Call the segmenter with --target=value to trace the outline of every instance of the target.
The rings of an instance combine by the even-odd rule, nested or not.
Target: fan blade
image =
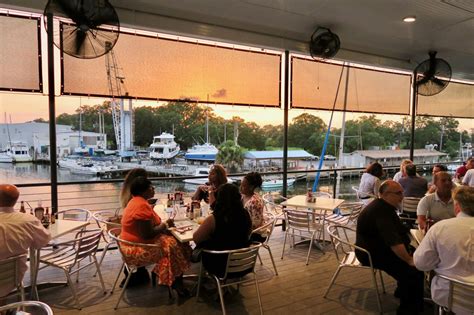
[[[79,29],[77,29],[76,35],[75,48],[75,52],[78,56],[83,48],[84,42],[87,36],[87,33]]]
[[[69,18],[77,24],[79,23],[78,13],[79,13],[77,4],[79,4],[75,1],[63,0],[54,0],[52,1],[58,5],[58,6],[66,15]],[[76,4],[76,7],[73,7],[74,4]]]
[[[423,76],[421,79],[416,82],[417,87],[418,86],[423,85],[430,81],[430,77],[426,76]]]
[[[91,23],[91,27],[97,27],[104,24],[107,25],[118,25],[118,17],[115,10],[110,4],[108,1],[104,1],[103,7],[97,8],[95,12],[94,11],[94,15],[90,16]]]
[[[438,78],[434,77],[431,81],[435,84],[441,87],[444,87],[446,85],[446,81],[444,81]]]

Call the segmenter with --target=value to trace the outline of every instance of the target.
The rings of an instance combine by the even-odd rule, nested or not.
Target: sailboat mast
[[[209,128],[208,123],[209,125],[209,120],[207,112],[206,113],[206,143],[209,143]]]
[[[8,137],[10,149],[12,144],[11,141],[11,137],[9,129],[9,125],[7,119],[7,115],[5,111],[4,115],[5,125],[6,123]]]
[[[348,93],[349,77],[349,73],[350,67],[347,67],[346,78],[345,90],[344,97],[344,107],[342,113],[342,122],[341,133],[340,138],[339,149],[338,168],[341,168],[343,164],[343,152],[344,148],[345,126],[346,113],[347,101]],[[339,171],[337,174],[336,190],[335,195],[336,199],[339,195],[340,189],[340,182],[342,178],[342,171]]]

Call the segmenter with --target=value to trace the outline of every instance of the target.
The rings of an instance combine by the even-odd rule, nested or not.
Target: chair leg
[[[223,294],[222,289],[220,282],[218,278],[214,276],[215,279],[217,283],[219,296],[220,297],[220,301],[223,315],[226,315],[226,312],[225,307]]]
[[[125,267],[125,265],[123,262],[122,265],[117,276],[111,291],[111,293],[113,293],[116,287],[116,285]]]
[[[77,307],[80,311],[82,308],[82,307],[80,303],[78,298],[77,293],[72,280],[67,270],[64,270],[65,272],[68,284],[69,285],[72,292],[74,298],[76,302]]]
[[[310,264],[309,263],[309,260],[312,247],[314,240],[314,232],[311,237],[309,247],[306,261],[306,265]]]
[[[339,266],[338,267],[332,278],[330,283],[323,296],[325,298],[326,298],[331,288],[335,282],[336,279],[342,268],[343,267]]]
[[[382,291],[385,295],[386,291],[385,289],[384,282],[382,272],[382,270],[379,270],[379,274],[382,288]]]
[[[196,297],[196,301],[200,300],[199,299],[199,297],[201,285],[203,273],[204,272],[203,267],[202,261],[201,259],[200,266],[198,280],[197,286]]]
[[[260,310],[260,314],[263,314],[263,311],[261,299],[260,295],[258,282],[257,279],[256,274],[257,273],[253,272],[254,278],[256,289],[259,305]]]
[[[127,276],[126,280],[116,304],[114,308],[116,311],[118,308],[119,304],[122,299],[129,281],[134,270],[134,268],[130,268],[129,272]]]
[[[283,259],[284,252],[286,243],[289,230],[289,227],[285,232],[284,242],[282,252],[281,259]]]
[[[262,260],[259,254],[257,254],[258,260],[259,258],[260,265],[264,265],[263,264]]]
[[[77,268],[76,279],[76,283],[80,282],[79,281],[80,264],[80,261],[77,262],[77,266],[78,270]]]
[[[265,244],[265,245],[262,246],[267,249],[269,253],[272,263],[273,266],[275,271],[275,275],[278,276],[278,274],[276,266],[271,250],[269,246]]]
[[[23,284],[21,283],[19,287],[20,296],[21,302],[25,301],[25,292]]]
[[[107,252],[110,245],[110,243],[107,243],[103,250],[103,252],[99,261],[99,266],[101,266]],[[96,273],[94,273],[93,277],[96,277],[97,273],[97,270]]]
[[[373,270],[372,268],[372,279],[376,292],[377,297],[377,301],[379,308],[380,314],[383,314],[383,310],[381,302],[380,295],[377,282],[376,279],[376,270]]]
[[[104,294],[106,294],[106,290],[102,275],[100,269],[100,265],[97,261],[96,257],[94,255],[93,258],[96,268],[96,274],[98,274]]]

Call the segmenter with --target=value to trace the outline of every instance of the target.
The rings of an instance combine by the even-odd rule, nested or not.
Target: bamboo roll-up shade
[[[39,18],[7,15],[0,15],[0,90],[15,91],[38,92],[42,92],[41,65],[41,58],[39,40]]]
[[[339,64],[326,63],[297,57],[292,57],[291,107],[324,110],[332,110],[334,101],[336,99],[335,110],[342,111],[345,107],[345,111],[375,113],[408,115],[410,111],[410,93],[411,75],[351,66],[344,68],[338,93],[337,88],[343,66]],[[347,78],[347,71],[350,72]]]
[[[281,54],[260,52],[221,46],[191,42],[152,36],[121,33],[114,48],[129,97],[141,99],[150,99],[166,101],[181,100],[185,99],[223,104],[264,106],[280,106],[280,78]],[[63,94],[105,96],[111,96],[109,91],[104,57],[90,60],[82,60],[64,55],[63,70]]]
[[[417,115],[445,117],[468,118],[474,118],[474,85],[465,83],[451,82],[446,88],[438,94],[431,96],[424,96],[418,95],[417,110]]]

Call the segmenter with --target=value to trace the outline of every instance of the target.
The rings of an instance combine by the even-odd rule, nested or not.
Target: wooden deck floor
[[[263,261],[263,266],[258,264],[256,268],[264,312],[268,314],[371,314],[378,313],[375,291],[372,286],[370,271],[364,270],[347,269],[342,271],[327,298],[322,297],[337,266],[337,262],[331,246],[327,246],[324,256],[317,248],[312,250],[309,266],[305,265],[308,245],[300,245],[295,248],[286,247],[284,259],[280,259],[284,234],[279,227],[276,227],[270,243],[279,274],[275,277],[268,252],[262,248],[260,253]],[[195,297],[169,299],[167,288],[158,286],[154,289],[150,284],[127,289],[124,300],[115,312],[114,306],[122,289],[118,288],[111,295],[110,291],[121,264],[120,256],[117,250],[112,250],[107,255],[101,268],[104,276],[108,292],[104,296],[98,278],[92,277],[94,267],[81,273],[81,279],[77,285],[80,299],[84,307],[80,311],[75,309],[71,293],[69,287],[57,287],[39,291],[40,300],[50,305],[56,314],[211,314],[221,314],[220,305],[211,281],[205,283],[201,299],[198,303]],[[229,314],[259,314],[257,298],[254,285],[245,285],[237,292],[226,297],[226,309]],[[394,314],[399,301],[393,295],[395,281],[384,273],[385,287],[388,292],[381,297],[385,313]],[[49,281],[66,279],[60,270],[46,269],[40,272],[38,281]],[[197,273],[197,263],[188,273]],[[427,307],[424,314],[432,314],[432,308]],[[185,282],[190,288],[194,282],[190,279]],[[28,285],[27,276],[24,283]]]

